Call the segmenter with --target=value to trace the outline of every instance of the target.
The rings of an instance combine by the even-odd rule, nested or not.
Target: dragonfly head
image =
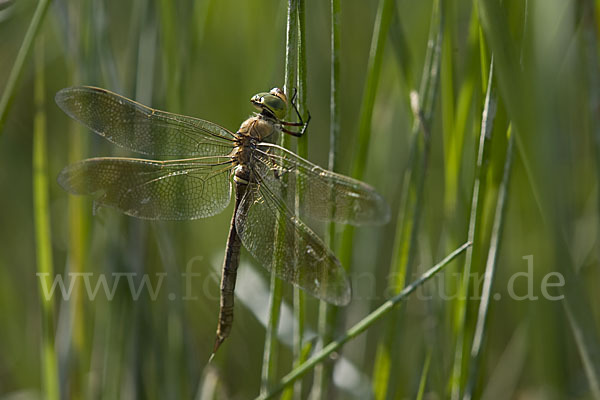
[[[264,112],[265,111],[273,115],[278,119],[283,119],[286,115],[288,103],[285,93],[279,88],[274,88],[269,92],[262,92],[253,96],[250,101],[257,109]]]

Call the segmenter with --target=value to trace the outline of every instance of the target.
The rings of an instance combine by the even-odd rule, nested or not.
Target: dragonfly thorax
[[[263,141],[275,133],[280,131],[280,130],[275,120],[263,114],[258,114],[249,118],[242,123],[237,133],[238,135],[252,138],[258,141]]]
[[[247,183],[250,178],[249,167],[253,160],[253,153],[256,149],[257,144],[263,141],[274,133],[279,131],[277,125],[269,118],[259,114],[252,117],[243,122],[236,134],[236,145],[232,157],[237,165],[234,171],[234,181],[241,183]]]

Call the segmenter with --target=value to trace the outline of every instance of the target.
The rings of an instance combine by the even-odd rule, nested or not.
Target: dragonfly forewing
[[[231,152],[233,145],[233,136],[230,131],[214,123],[200,119],[156,110],[104,89],[92,87],[73,87],[60,90],[55,99],[60,108],[72,118],[82,123],[96,133],[117,145],[148,156],[186,158],[203,156],[226,155]]]
[[[253,169],[260,177],[263,184],[267,185],[275,196],[281,197],[290,209],[295,209],[295,198],[284,195],[290,191],[296,192],[299,197],[298,201],[300,216],[308,216],[323,221],[328,221],[356,225],[374,225],[386,223],[390,217],[389,207],[383,198],[370,186],[362,182],[324,169],[301,158],[292,152],[279,146],[262,142],[255,152],[255,161]]]
[[[351,293],[350,284],[346,274],[339,261],[314,232],[291,213],[287,206],[269,192],[269,188],[259,182],[249,184],[235,217],[236,228],[243,245],[261,264],[281,278],[307,291],[317,297],[335,305],[346,305],[350,301]]]
[[[92,195],[98,204],[116,208],[128,215],[145,219],[186,220],[208,217],[219,213],[228,205],[231,195],[230,173],[231,163],[226,158],[212,157],[208,159],[162,161],[128,158],[104,157],[83,160],[64,168],[58,178],[59,184],[66,190],[77,195]]]

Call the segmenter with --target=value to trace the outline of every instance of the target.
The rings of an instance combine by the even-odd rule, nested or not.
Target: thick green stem
[[[34,100],[35,108],[33,146],[33,195],[37,266],[37,272],[41,279],[45,279],[54,275],[53,258],[50,222],[50,209],[48,199],[48,172],[45,99],[44,46],[43,36],[41,34],[36,41],[35,54],[35,63]],[[40,298],[42,318],[42,334],[41,347],[42,391],[45,399],[52,400],[58,400],[60,396],[59,386],[58,365],[55,348],[55,326],[54,321],[55,315],[54,298],[48,298],[42,289],[45,285],[40,285]]]
[[[272,271],[270,286],[269,319],[267,326],[265,341],[262,372],[261,387],[261,394],[267,393],[275,380],[275,375],[277,370],[276,365],[279,351],[278,347],[277,334],[279,324],[282,298],[282,282]],[[293,88],[297,81],[298,53],[298,0],[289,0],[288,5],[288,12],[286,42],[286,54],[284,91],[290,100]],[[281,135],[279,144],[284,147],[289,147],[289,135]],[[283,233],[283,229],[277,229],[277,241],[284,240],[281,236]],[[283,260],[274,260],[275,266]],[[275,247],[279,246],[278,242],[273,244]],[[278,270],[276,266],[272,270]]]
[[[339,85],[341,48],[340,43],[341,21],[341,9],[340,0],[330,0],[331,21],[331,41],[330,74],[330,123],[328,169],[332,171],[338,172],[338,156],[337,158],[341,117],[339,105]],[[333,340],[334,329],[337,316],[337,308],[331,307],[325,302],[321,301],[319,307],[319,314],[318,329],[320,346]],[[329,363],[321,363],[315,369],[313,384],[311,395],[314,399],[324,398],[327,393],[333,366]],[[335,225],[330,222],[327,234],[327,243],[331,249],[335,248]]]

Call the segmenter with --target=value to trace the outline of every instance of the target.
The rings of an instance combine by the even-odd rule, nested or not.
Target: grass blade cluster
[[[379,307],[354,325],[341,336],[310,357],[307,361],[284,376],[279,385],[267,394],[262,394],[256,399],[269,399],[274,397],[287,387],[293,383],[340,348],[349,341],[355,338],[385,316],[417,289],[437,274],[447,265],[471,246],[471,243],[467,242],[448,255],[440,262],[428,270],[417,279],[407,286],[395,296],[384,303]]]

